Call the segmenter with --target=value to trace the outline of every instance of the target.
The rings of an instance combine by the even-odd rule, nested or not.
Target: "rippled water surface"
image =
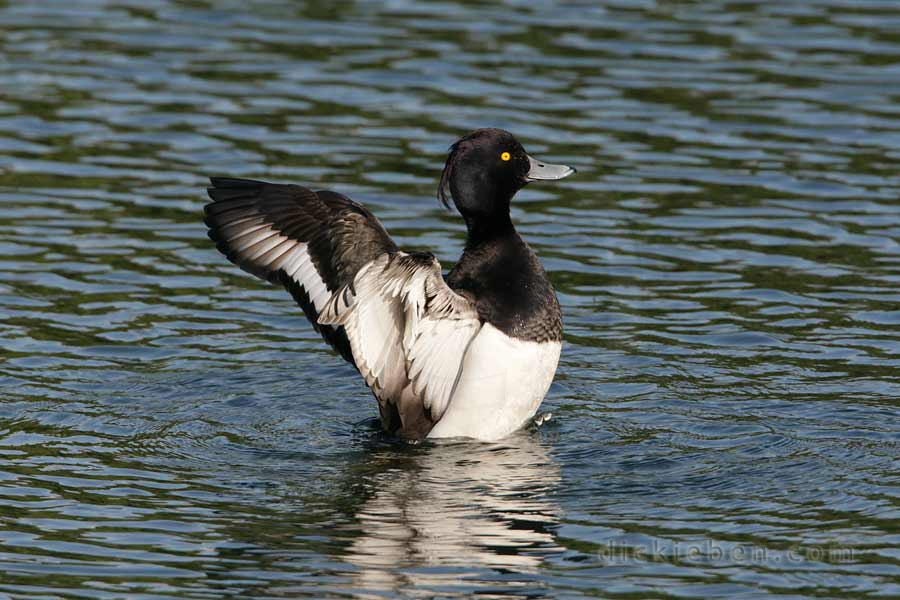
[[[579,597],[628,598],[899,597],[900,578],[900,5],[892,0],[733,1],[534,3],[113,1],[30,2],[0,3],[0,598]],[[377,432],[375,403],[353,370],[326,349],[287,294],[238,271],[213,249],[201,220],[206,175],[229,174],[338,189],[371,206],[403,247],[434,250],[448,268],[463,247],[462,222],[438,206],[434,193],[447,148],[460,134],[483,125],[508,128],[536,155],[578,167],[577,177],[529,188],[516,197],[513,219],[543,258],[563,305],[566,341],[556,381],[543,405],[553,419],[502,443],[397,444]]]

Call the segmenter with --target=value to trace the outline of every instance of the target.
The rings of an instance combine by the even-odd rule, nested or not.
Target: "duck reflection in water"
[[[444,442],[411,449],[383,465],[365,480],[368,496],[356,513],[359,530],[344,559],[361,569],[354,576],[357,590],[382,591],[458,584],[461,574],[471,575],[472,568],[485,568],[524,574],[535,573],[545,558],[564,550],[554,541],[559,511],[551,498],[560,483],[559,467],[548,455],[535,432],[522,432],[497,443]],[[524,580],[512,581],[505,578],[491,581],[491,588],[523,584]]]

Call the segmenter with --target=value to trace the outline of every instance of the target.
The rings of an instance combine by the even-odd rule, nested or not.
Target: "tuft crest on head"
[[[453,209],[450,203],[451,199],[450,182],[453,173],[454,163],[462,139],[450,146],[448,156],[439,182],[437,197],[447,210],[453,211]]]
[[[453,193],[451,187],[451,181],[455,175],[460,163],[465,155],[477,152],[479,148],[483,149],[503,144],[503,148],[516,149],[521,147],[512,134],[505,130],[497,128],[481,128],[469,132],[450,147],[448,156],[441,177],[437,197],[448,210],[452,210]],[[506,157],[501,160],[508,161],[512,155],[505,151]]]
[[[511,200],[517,191],[534,181],[562,179],[574,173],[575,169],[566,165],[552,164],[529,156],[519,141],[508,131],[495,128],[485,128],[472,131],[451,146],[438,187],[438,198],[446,208],[451,209],[451,202],[468,223],[474,219],[485,221],[508,220]]]

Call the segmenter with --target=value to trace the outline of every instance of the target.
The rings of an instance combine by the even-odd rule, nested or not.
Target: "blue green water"
[[[900,3],[872,0],[493,3],[380,2],[30,1],[0,1],[0,599],[353,598],[853,598],[900,597]],[[564,307],[565,341],[558,376],[542,408],[554,415],[545,425],[498,444],[399,445],[377,432],[375,403],[355,372],[325,348],[286,293],[238,271],[213,249],[201,221],[207,175],[228,174],[335,189],[369,205],[403,247],[433,250],[447,269],[461,252],[464,228],[434,197],[447,148],[460,134],[483,125],[508,128],[537,156],[577,167],[575,178],[526,189],[516,197],[512,216],[544,261]]]

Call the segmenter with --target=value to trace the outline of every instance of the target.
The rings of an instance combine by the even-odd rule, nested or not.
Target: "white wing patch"
[[[476,310],[469,301],[453,292],[442,279],[439,262],[398,252],[392,255],[385,254],[364,266],[357,274],[352,284],[337,290],[320,313],[319,324],[344,325],[358,367],[369,385],[380,399],[396,402],[405,388],[411,385],[413,393],[430,412],[432,420],[438,421],[447,408],[459,375],[462,361],[469,344],[481,327]]]
[[[429,409],[434,418],[440,418],[445,412],[459,377],[461,364],[469,345],[481,326],[477,319],[436,320],[427,317],[420,322],[420,333],[408,350],[409,376],[413,383],[413,391],[422,398],[425,408]]]
[[[305,242],[301,242],[283,235],[258,215],[248,215],[243,211],[236,211],[234,220],[224,220],[218,229],[220,236],[234,254],[239,265],[255,275],[266,278],[268,273],[276,273],[280,268],[306,291],[317,312],[321,312],[331,295],[325,283],[313,264]],[[227,217],[229,213],[225,212],[221,217]]]

